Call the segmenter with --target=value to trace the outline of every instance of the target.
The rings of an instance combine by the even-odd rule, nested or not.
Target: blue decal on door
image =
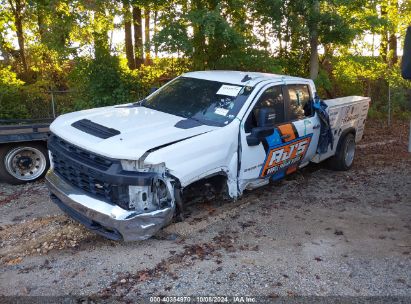
[[[282,178],[286,175],[296,171],[299,165],[305,156],[312,138],[312,133],[298,138],[298,133],[293,124],[289,123],[284,125],[278,126],[271,135],[266,137],[263,143],[266,153],[266,158],[260,173],[260,178],[272,178],[274,181]]]

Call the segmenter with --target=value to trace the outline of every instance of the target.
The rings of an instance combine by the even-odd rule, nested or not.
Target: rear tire
[[[34,181],[44,177],[50,165],[47,149],[44,144],[32,142],[23,143],[4,145],[0,146],[0,181],[16,185]]]
[[[352,167],[354,160],[356,146],[355,141],[355,137],[353,133],[348,133],[342,138],[340,140],[337,147],[336,153],[331,159],[330,157],[329,163],[330,167],[334,170],[340,171],[344,171],[348,170]]]

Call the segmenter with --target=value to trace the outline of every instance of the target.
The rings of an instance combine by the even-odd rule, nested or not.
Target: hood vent
[[[87,119],[83,119],[73,123],[71,126],[84,132],[103,139],[106,139],[120,134],[120,131],[117,130],[112,128],[108,128],[99,124],[93,122]]]

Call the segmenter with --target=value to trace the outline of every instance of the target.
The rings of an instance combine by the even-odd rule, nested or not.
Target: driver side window
[[[254,107],[252,111],[249,115],[245,123],[245,132],[250,133],[252,128],[257,127],[257,119],[259,111],[262,107],[267,107],[274,110],[275,116],[275,123],[278,124],[285,122],[284,107],[284,97],[282,89],[282,86],[274,86],[265,90],[258,100]]]

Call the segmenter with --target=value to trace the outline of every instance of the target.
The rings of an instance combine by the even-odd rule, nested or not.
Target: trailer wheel
[[[338,144],[337,149],[335,156],[330,159],[329,164],[332,169],[339,171],[345,171],[350,169],[353,164],[354,160],[356,146],[354,134],[348,133],[340,140]]]
[[[46,146],[39,143],[28,143],[13,145],[5,145],[0,147],[0,180],[12,184],[20,184],[33,181],[43,177],[49,167],[49,161]]]

